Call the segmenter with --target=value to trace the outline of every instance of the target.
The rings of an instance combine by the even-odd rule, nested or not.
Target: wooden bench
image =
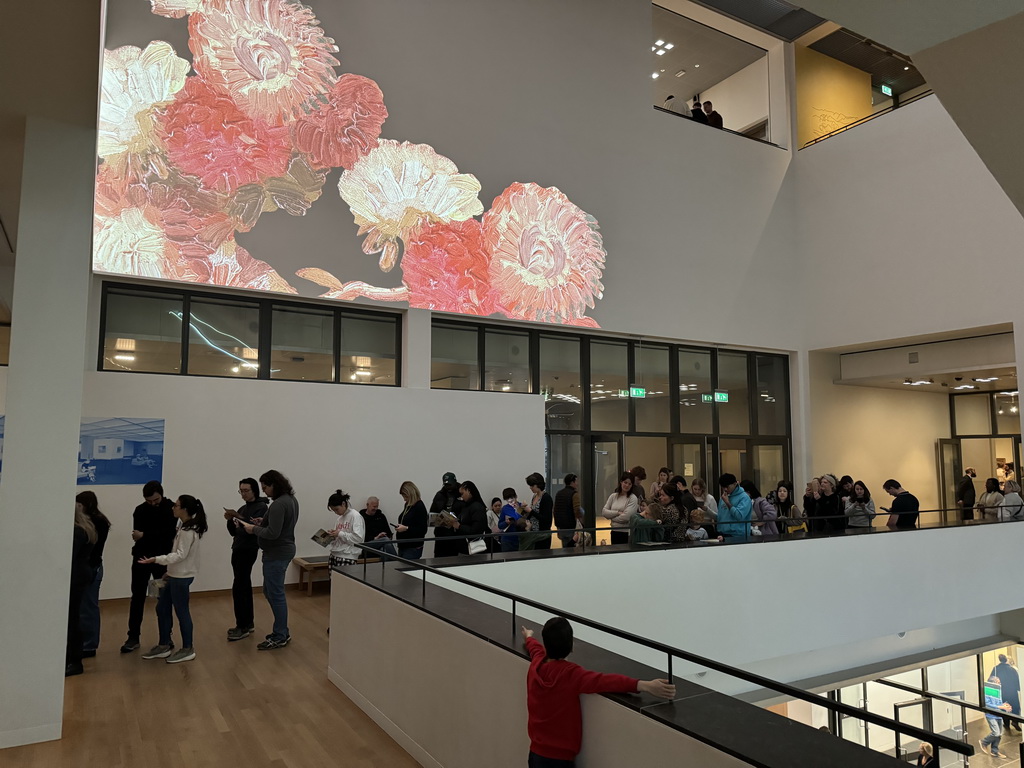
[[[328,571],[330,566],[329,562],[330,557],[326,555],[318,555],[320,556],[295,557],[292,562],[299,567],[299,580],[298,585],[300,590],[305,582],[307,589],[307,595],[312,596],[313,592],[313,574],[320,571]],[[381,558],[364,558],[357,560],[358,564],[379,562]]]

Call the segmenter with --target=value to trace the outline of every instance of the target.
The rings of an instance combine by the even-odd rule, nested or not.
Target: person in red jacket
[[[543,645],[533,638],[533,631],[523,627],[522,632],[526,649],[532,658],[527,679],[528,732],[531,741],[528,768],[567,768],[575,765],[575,758],[581,748],[582,734],[582,716],[579,694],[645,692],[664,699],[674,699],[676,687],[665,680],[657,679],[642,681],[619,674],[604,674],[592,671],[565,660],[573,649],[573,631],[570,623],[560,616],[549,620],[542,629]]]

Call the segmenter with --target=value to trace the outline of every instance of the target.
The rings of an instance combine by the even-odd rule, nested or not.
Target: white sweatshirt
[[[628,528],[631,517],[638,511],[638,498],[631,493],[623,496],[613,492],[607,500],[601,513],[604,518],[611,519],[611,528]]]
[[[343,515],[338,516],[337,523],[333,530],[335,537],[331,545],[331,552],[332,556],[353,560],[356,560],[363,556],[363,551],[356,545],[364,543],[365,529],[365,523],[361,515],[349,505],[348,511]]]
[[[155,563],[168,566],[167,575],[176,578],[197,577],[199,566],[199,546],[200,538],[195,530],[179,528],[174,541],[174,549],[171,553],[155,557]]]

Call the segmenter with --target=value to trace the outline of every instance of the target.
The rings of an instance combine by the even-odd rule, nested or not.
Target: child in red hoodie
[[[622,675],[592,672],[565,660],[573,649],[573,631],[569,622],[560,616],[549,620],[542,629],[543,645],[534,639],[532,630],[522,627],[522,634],[531,659],[527,683],[528,731],[531,741],[528,768],[567,768],[575,765],[575,758],[581,748],[582,732],[582,715],[579,695],[608,692],[645,692],[661,698],[673,699],[676,687],[665,680],[658,679],[642,681]]]

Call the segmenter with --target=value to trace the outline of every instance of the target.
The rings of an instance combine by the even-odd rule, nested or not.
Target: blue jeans
[[[85,587],[80,612],[80,626],[84,651],[94,651],[98,649],[100,638],[100,620],[99,597],[100,587],[103,576],[103,568],[100,564],[93,572],[93,581]]]
[[[285,577],[291,560],[263,560],[263,592],[273,613],[274,618],[271,639],[282,642],[290,636],[288,628],[288,610],[285,589]]]
[[[194,579],[193,577],[182,578],[168,577],[157,601],[156,608],[160,645],[170,645],[173,622],[172,611],[177,615],[182,642],[182,648],[191,648],[193,644],[193,625],[189,608],[189,588]]]
[[[411,560],[417,560],[421,558],[423,551],[423,546],[422,545],[415,547],[409,547],[403,550],[400,549],[399,556]]]
[[[1003,729],[1002,720],[990,717],[986,717],[987,722],[991,733],[982,739],[982,743],[986,746],[990,748],[993,753],[999,753],[999,745],[1001,738]]]
[[[373,540],[365,542],[365,545],[370,548],[380,551],[384,555],[395,555],[396,551],[393,542],[388,539],[382,539],[380,540]],[[368,556],[369,552],[365,555],[361,554],[360,557]]]

